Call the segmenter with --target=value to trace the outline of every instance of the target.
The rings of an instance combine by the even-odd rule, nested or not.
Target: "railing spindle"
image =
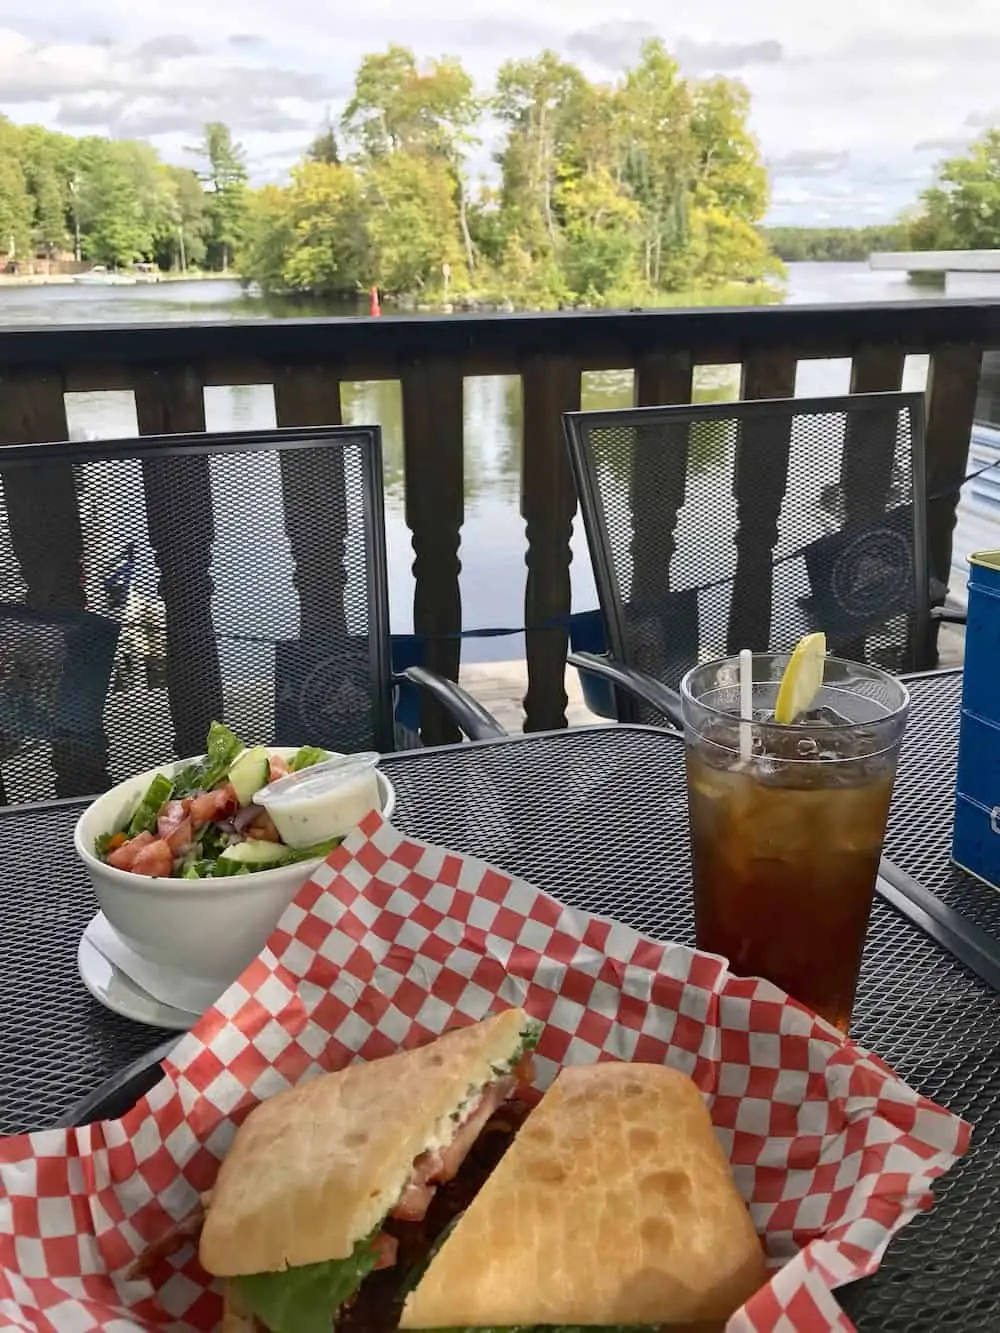
[[[179,756],[201,753],[210,722],[223,716],[224,704],[219,658],[212,617],[212,584],[210,569],[214,531],[214,513],[208,456],[192,456],[182,459],[143,459],[142,466],[148,530],[160,576],[158,590],[165,607],[167,655],[166,673],[175,749]],[[193,366],[181,366],[152,371],[138,370],[133,383],[140,435],[205,431],[206,426],[202,378]]]
[[[929,499],[927,510],[928,564],[931,578],[946,586],[949,581],[957,502],[963,478],[966,472],[982,361],[982,349],[979,345],[957,343],[940,346],[933,351],[928,372],[926,438],[926,482]],[[925,659],[929,664],[937,661],[938,622],[932,620],[929,625]]]
[[[565,678],[568,631],[565,627],[571,608],[570,572],[572,527],[577,501],[562,424],[562,413],[580,409],[581,377],[579,362],[566,356],[531,358],[523,368],[523,448],[521,508],[527,534],[525,611],[528,686],[524,701],[526,732],[567,726]]]
[[[344,555],[348,527],[343,452],[286,450],[279,453],[284,521],[295,566],[293,580],[300,599],[300,635],[305,643],[319,644],[333,630],[337,637],[346,633],[346,613],[343,594],[347,579]],[[278,426],[333,426],[341,424],[340,381],[335,371],[321,364],[277,367],[273,376],[276,418]]]
[[[735,653],[746,647],[763,652],[769,645],[772,607],[772,572],[773,552],[778,540],[778,519],[787,484],[791,438],[789,422],[775,421],[755,423],[752,435],[740,429],[737,440],[734,485],[738,524],[735,539],[738,555],[729,619],[728,649]],[[745,399],[788,398],[794,396],[797,362],[795,351],[781,349],[774,351],[751,351],[744,359],[741,396]]]
[[[67,444],[67,462],[60,466],[8,468],[2,471],[3,493],[12,548],[25,586],[24,602],[28,607],[41,611],[81,611],[85,609],[83,578],[84,549],[77,486],[70,458],[72,445]],[[0,441],[7,443],[41,443],[68,440],[63,375],[49,371],[36,372],[5,373],[0,380]],[[109,785],[106,736],[97,747],[90,743],[78,746],[55,738],[51,746],[56,795],[62,796],[100,790]],[[6,800],[0,778],[0,804]]]
[[[457,680],[461,658],[462,603],[459,583],[461,530],[464,519],[464,384],[461,365],[456,361],[431,360],[412,362],[402,372],[402,389],[406,494],[406,520],[412,534],[414,587],[414,632],[425,637],[425,666],[453,680]],[[426,744],[446,744],[460,740],[460,732],[444,711],[429,697],[421,700],[421,736]]]

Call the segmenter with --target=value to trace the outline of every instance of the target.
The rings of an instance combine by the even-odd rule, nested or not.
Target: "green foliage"
[[[767,176],[747,124],[750,97],[741,85],[725,79],[687,81],[661,41],[647,41],[634,68],[613,85],[595,84],[552,51],[503,64],[491,96],[481,101],[460,62],[448,57],[420,67],[410,49],[396,45],[362,59],[340,129],[350,154],[347,163],[330,161],[314,146],[288,186],[256,197],[240,263],[245,278],[270,291],[285,289],[348,293],[376,284],[390,295],[430,302],[456,296],[521,305],[668,303],[676,295],[781,275],[758,226],[767,205]],[[496,155],[500,187],[469,190],[464,161],[484,110],[501,124],[503,135]]]
[[[158,263],[162,268],[182,270],[211,263],[223,268],[227,257],[225,251],[241,233],[246,202],[245,173],[238,146],[233,146],[225,126],[206,126],[205,144],[212,148],[205,188],[194,170],[163,163],[150,144],[132,140],[111,140],[96,136],[77,138],[35,125],[15,126],[0,116],[0,254],[21,260],[78,251],[79,258],[114,268],[140,261]],[[216,254],[208,254],[214,241]]]
[[[769,227],[761,229],[763,237],[780,259],[789,262],[816,261],[865,261],[874,252],[901,251],[914,247],[909,224],[902,223],[858,228],[844,227],[817,228],[797,227]]]
[[[247,173],[244,150],[240,144],[234,142],[228,127],[220,122],[211,122],[205,125],[203,140],[190,151],[204,163],[199,176],[207,195],[208,250],[216,266],[227,272],[233,254],[243,239],[246,219],[247,197]]]
[[[966,154],[946,160],[939,167],[936,183],[922,194],[919,214],[911,224],[912,247],[918,249],[991,249],[1000,247],[1000,128],[990,128],[972,144]]]

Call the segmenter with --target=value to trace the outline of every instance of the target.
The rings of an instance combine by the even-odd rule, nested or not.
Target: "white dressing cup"
[[[281,778],[255,793],[254,802],[266,809],[285,844],[295,850],[306,849],[349,834],[370,811],[382,809],[376,769],[380,756],[371,752],[334,758]]]

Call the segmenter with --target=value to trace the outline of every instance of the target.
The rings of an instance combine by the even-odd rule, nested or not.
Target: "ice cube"
[[[853,725],[850,719],[846,717],[835,709],[828,705],[819,705],[801,715],[797,720],[799,725],[814,726],[828,726],[841,727]]]

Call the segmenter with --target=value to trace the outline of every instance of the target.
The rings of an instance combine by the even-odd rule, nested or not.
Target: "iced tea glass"
[[[688,671],[681,685],[685,732],[697,947],[727,957],[734,972],[768,979],[847,1033],[910,698],[901,681],[875,668],[835,658],[826,658],[823,687],[809,712],[791,726],[773,722],[774,703],[789,654],[753,654],[752,721],[740,722],[739,665],[737,657],[710,662]]]

